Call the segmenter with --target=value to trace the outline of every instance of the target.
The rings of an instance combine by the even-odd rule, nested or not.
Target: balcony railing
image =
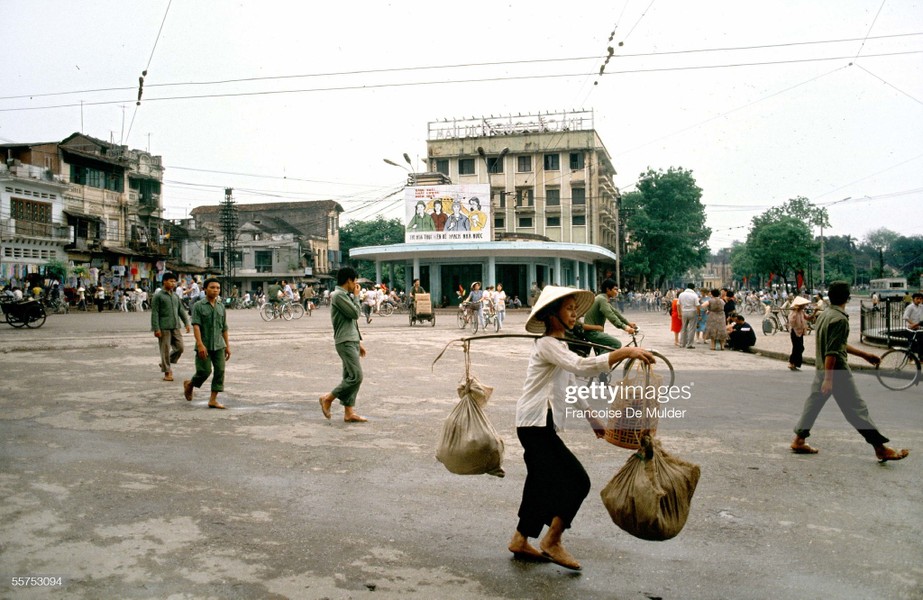
[[[56,225],[52,223],[31,221],[23,219],[4,219],[0,221],[0,232],[5,236],[12,236],[14,235],[27,237],[51,239],[57,241],[67,241],[71,239],[71,231],[69,227],[65,225]]]

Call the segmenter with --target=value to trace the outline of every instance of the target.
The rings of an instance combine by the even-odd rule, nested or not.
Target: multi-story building
[[[612,179],[615,172],[609,154],[594,127],[592,112],[580,111],[515,116],[440,120],[428,124],[427,155],[429,174],[411,174],[408,184],[425,197],[433,174],[444,177],[461,188],[489,185],[489,212],[479,197],[471,196],[460,209],[462,215],[484,213],[492,234],[485,239],[476,235],[443,241],[437,236],[407,237],[407,243],[351,249],[350,259],[375,261],[378,278],[388,264],[404,264],[408,286],[411,278],[420,278],[423,285],[444,302],[457,302],[454,290],[467,289],[474,280],[488,285],[502,283],[508,296],[517,295],[526,303],[535,289],[549,283],[594,289],[599,280],[611,272],[618,280],[620,236],[618,205],[620,198]],[[424,211],[432,210],[424,201]]]
[[[619,192],[611,179],[616,173],[609,154],[594,127],[592,111],[580,111],[532,115],[437,121],[428,124],[428,158],[431,170],[444,174],[457,184],[490,183],[494,233],[497,240],[515,238],[518,234],[541,235],[553,241],[595,244],[616,252],[619,240],[618,211]]]
[[[53,145],[35,144],[4,145],[5,162],[0,165],[0,283],[23,287],[30,275],[38,278],[49,261],[66,261],[65,247],[73,236],[65,217],[63,195],[68,185],[56,174],[57,154]]]
[[[114,286],[145,285],[151,283],[157,271],[162,269],[167,250],[164,241],[164,223],[162,219],[161,188],[163,173],[161,158],[150,153],[103,141],[81,133],[75,133],[60,142],[0,145],[0,151],[6,155],[10,167],[19,174],[28,168],[55,187],[60,204],[60,215],[52,207],[51,218],[53,223],[67,225],[69,238],[60,257],[92,274],[92,281]],[[34,214],[43,215],[39,206]]]
[[[264,290],[275,280],[301,281],[315,279],[325,283],[333,279],[331,273],[340,268],[342,258],[339,246],[339,216],[344,210],[336,201],[284,202],[262,204],[236,204],[239,224],[236,245],[238,255],[234,259],[233,284],[244,290]],[[221,205],[197,206],[190,212],[195,221],[195,230],[208,230],[209,246],[206,251],[211,265],[222,265],[223,235],[221,228]]]

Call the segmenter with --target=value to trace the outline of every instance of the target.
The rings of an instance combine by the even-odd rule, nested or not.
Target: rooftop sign
[[[593,111],[565,111],[529,115],[476,117],[428,122],[428,140],[455,139],[475,137],[487,137],[536,133],[579,131],[593,130]]]

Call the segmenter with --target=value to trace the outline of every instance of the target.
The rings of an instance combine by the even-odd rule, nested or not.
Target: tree
[[[777,275],[786,283],[790,276],[802,272],[810,266],[817,247],[813,239],[812,226],[829,227],[829,217],[826,209],[814,205],[806,198],[798,196],[753,218],[747,241],[747,252],[751,261],[750,265],[757,275]]]
[[[915,281],[919,279],[919,275],[923,272],[923,236],[918,235],[910,237],[902,236],[896,239],[890,246],[890,259],[891,263],[903,276],[907,277],[909,281]]]
[[[815,246],[810,228],[805,222],[795,217],[782,214],[774,220],[762,220],[752,228],[747,240],[748,252],[752,258],[755,271],[760,274],[769,274],[778,275],[786,283],[790,275],[804,270],[810,262],[814,253]],[[753,219],[756,224],[759,217]]]
[[[729,260],[734,279],[743,283],[746,279],[746,287],[750,287],[749,279],[754,275],[758,274],[753,258],[750,253],[747,244],[736,241],[732,244],[729,253]]]
[[[767,222],[779,221],[784,217],[792,217],[802,221],[813,227],[830,227],[829,216],[827,209],[815,205],[802,195],[797,197],[790,199],[780,206],[771,208],[753,219],[754,226]]]
[[[866,243],[878,252],[879,260],[879,264],[878,277],[884,277],[884,268],[885,264],[884,255],[897,240],[900,236],[895,232],[886,228],[880,228],[869,232],[866,236]]]
[[[622,200],[629,249],[624,258],[623,263],[625,270],[649,281],[660,288],[668,278],[680,277],[689,270],[705,266],[709,255],[707,244],[711,231],[705,224],[705,210],[701,200],[702,192],[689,170],[672,167],[665,172],[650,169],[639,177],[637,191],[626,194]]]
[[[361,247],[403,243],[405,232],[404,224],[398,219],[385,219],[380,215],[376,219],[368,221],[352,221],[339,228],[340,248],[344,256],[348,257],[349,263],[356,268],[362,278],[375,279],[375,269],[373,261],[355,260],[348,256],[351,249]],[[395,277],[401,280],[403,276],[403,266],[395,271]]]

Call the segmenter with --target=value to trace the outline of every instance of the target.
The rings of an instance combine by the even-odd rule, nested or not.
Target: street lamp
[[[409,167],[396,162],[386,158],[382,160],[387,164],[397,167],[405,169],[408,173],[408,181],[410,185],[415,185],[416,183],[415,173]],[[412,166],[408,153],[404,153],[403,156],[408,164]]]
[[[479,155],[483,160],[485,164],[488,180],[489,183],[490,167],[487,155],[483,147],[480,146],[476,148]],[[497,158],[496,157],[495,165],[501,162],[504,157],[508,154],[510,150],[509,147],[504,147],[500,152]]]

